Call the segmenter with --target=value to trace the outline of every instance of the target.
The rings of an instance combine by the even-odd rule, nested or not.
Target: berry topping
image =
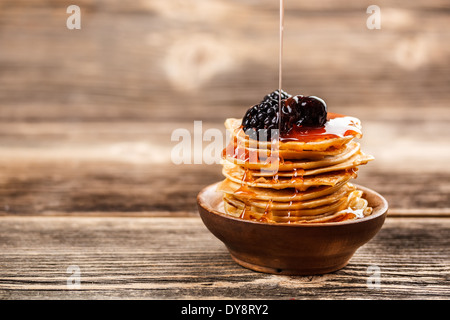
[[[271,139],[271,130],[278,130],[278,124],[279,120],[278,118],[279,102],[280,94],[278,90],[276,90],[271,93],[265,96],[260,103],[255,105],[247,111],[243,119],[242,124],[244,131],[248,134],[252,134],[253,132],[247,130],[253,129],[255,134],[258,134],[258,139],[263,136],[267,139]],[[283,100],[292,96],[287,93],[281,90],[281,99]]]
[[[279,92],[279,90],[276,90],[271,93],[265,96],[263,100],[264,101],[269,101],[271,100],[276,102],[278,106],[278,104],[280,95]],[[291,95],[287,93],[282,90],[281,93],[281,99],[283,100],[291,97]]]
[[[292,96],[281,90],[281,123],[279,123],[279,104],[280,92],[277,90],[265,96],[263,100],[249,109],[246,113],[242,121],[242,125],[244,130],[248,135],[253,133],[258,134],[258,139],[271,139],[271,130],[275,130],[280,129],[280,136],[288,134],[294,126],[303,127],[320,127],[324,125],[327,120],[327,108],[325,102],[320,98],[313,96],[301,96],[303,95]]]
[[[281,122],[289,122],[290,125],[287,128],[289,131],[293,124],[298,126],[309,127],[320,127],[324,125],[327,120],[327,107],[325,102],[320,98],[313,96],[305,96],[297,95],[283,101],[282,114]]]

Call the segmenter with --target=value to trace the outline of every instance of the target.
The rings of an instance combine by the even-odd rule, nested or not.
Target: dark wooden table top
[[[242,117],[246,109],[278,86],[278,3],[274,1],[181,1],[95,2],[82,0],[76,4],[81,8],[81,30],[69,30],[66,26],[68,1],[47,2],[7,1],[0,2],[0,299],[86,299],[119,298],[176,299],[448,299],[450,295],[449,233],[450,227],[450,7],[447,1],[434,0],[404,3],[388,0],[381,3],[382,22],[380,31],[366,29],[367,6],[349,1],[304,3],[286,2],[283,86],[289,93],[322,96],[330,111],[357,116],[363,123],[362,149],[377,159],[360,169],[356,182],[384,194],[391,207],[384,226],[374,239],[359,249],[346,268],[330,274],[305,277],[280,276],[253,272],[234,264],[223,244],[205,229],[197,213],[196,194],[204,187],[222,179],[220,164],[172,164],[171,151],[177,142],[170,140],[175,129],[184,128],[193,133],[194,121],[202,121],[203,129],[216,128],[224,132],[223,121],[229,117]],[[380,285],[375,289],[367,284],[374,266],[379,269]],[[80,288],[67,285],[76,267],[79,272]]]

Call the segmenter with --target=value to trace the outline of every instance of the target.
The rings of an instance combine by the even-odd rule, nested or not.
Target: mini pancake
[[[289,171],[286,170],[286,166],[284,164],[280,164],[281,169],[276,173],[278,177],[297,177],[315,175],[324,173],[328,172],[344,170],[353,168],[362,165],[366,164],[374,159],[374,157],[370,155],[367,155],[361,152],[359,152],[343,162],[333,165],[310,169],[305,170],[300,168]],[[264,177],[273,176],[273,172],[269,170],[253,170],[245,169],[241,166],[237,166],[236,169],[242,171],[242,174],[246,173],[248,175],[252,177]]]
[[[323,186],[311,187],[304,191],[299,191],[294,188],[277,189],[263,188],[258,188],[250,187],[236,183],[228,179],[223,180],[218,186],[217,190],[225,193],[232,194],[236,197],[243,199],[249,198],[266,202],[270,200],[280,202],[303,201],[314,199],[325,196],[337,191],[337,190],[345,185],[350,178],[349,176],[347,181],[345,180],[333,186]]]
[[[228,166],[224,165],[222,171],[223,175],[227,178],[236,183],[244,184],[250,187],[279,189],[290,188],[295,188],[301,191],[304,191],[311,187],[324,185],[329,186],[334,186],[342,181],[346,181],[350,178],[355,178],[357,175],[357,168],[352,168],[352,170],[344,170],[325,173],[320,175],[290,178],[288,177],[273,177],[269,179],[265,177],[259,177],[256,179],[249,179],[247,181],[238,166]]]
[[[355,138],[361,138],[362,134],[355,133],[344,136],[338,136],[317,141],[310,141],[306,142],[298,141],[289,141],[285,142],[281,141],[278,144],[280,150],[303,151],[324,151],[332,147],[339,148]],[[243,143],[246,146],[250,146],[254,148],[269,150],[271,149],[271,141],[266,141],[262,142],[250,138],[244,131],[241,126],[242,120],[234,118],[228,118],[225,122],[225,128],[231,132],[232,138],[236,138],[239,141],[239,145]],[[357,118],[353,118],[355,123],[359,124],[359,120]]]
[[[344,214],[344,212],[340,212],[339,208],[344,208],[347,200],[343,199],[338,203],[331,208],[322,208],[322,212],[316,209],[316,214],[304,215],[292,215],[291,212],[287,212],[283,215],[273,215],[274,212],[269,210],[264,212],[258,212],[246,207],[243,207],[230,202],[224,198],[224,206],[226,213],[236,217],[241,217],[241,218],[259,221],[281,223],[317,222],[322,222],[333,219],[337,216]]]
[[[300,216],[309,216],[322,214],[330,211],[337,210],[343,203],[347,201],[347,197],[344,197],[332,202],[325,205],[316,207],[299,209],[288,209],[286,210],[273,208],[273,203],[267,205],[262,208],[255,206],[251,204],[245,203],[229,195],[225,195],[224,200],[238,208],[244,209],[245,207],[249,208],[252,212],[259,213],[264,213],[270,211],[273,216],[286,216],[288,215],[293,217]]]
[[[273,154],[274,156],[278,156],[285,160],[298,159],[302,159],[317,160],[327,156],[332,156],[341,154],[345,148],[345,145],[338,147],[331,147],[325,150],[320,151],[290,150],[280,149],[275,146],[273,150],[269,149],[258,149],[257,143],[244,143],[234,138],[227,146],[225,150],[228,157],[244,162],[246,158],[256,154],[262,162]]]
[[[264,210],[264,213],[260,210],[254,210],[254,207],[249,207],[244,204],[236,202],[231,202],[227,199],[224,198],[224,208],[227,213],[236,217],[242,217],[259,221],[280,223],[313,223],[354,219],[360,218],[371,214],[372,208],[368,207],[368,203],[362,196],[362,192],[358,190],[349,193],[348,196],[343,198],[331,206],[329,206],[327,211],[323,206],[314,211],[310,210],[301,210],[295,211],[291,210],[287,211]]]
[[[266,210],[269,205],[270,209],[275,211],[280,210],[288,210],[290,211],[304,209],[310,209],[322,206],[329,205],[338,201],[356,189],[352,184],[346,184],[335,192],[324,196],[308,200],[301,201],[279,202],[274,199],[274,200],[265,201],[252,198],[239,197],[239,195],[233,194],[227,194],[223,195],[229,199],[234,198],[241,202],[251,206]]]
[[[230,156],[228,152],[225,156],[225,160],[247,169],[256,170],[264,170],[271,171],[271,168],[275,168],[279,171],[290,171],[296,169],[309,169],[329,166],[341,163],[356,155],[360,150],[360,144],[356,142],[350,142],[343,148],[342,148],[340,153],[336,155],[332,155],[324,156],[318,159],[309,159],[307,160],[303,159],[278,161],[278,157],[274,159],[261,159],[260,153],[256,150],[249,154],[247,153],[244,160],[242,158]]]

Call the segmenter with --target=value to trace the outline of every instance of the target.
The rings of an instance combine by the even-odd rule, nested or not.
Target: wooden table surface
[[[353,115],[363,120],[362,148],[377,159],[361,168],[356,182],[384,194],[391,207],[384,226],[374,239],[359,249],[346,268],[327,275],[296,277],[257,273],[235,265],[223,244],[205,229],[196,210],[196,194],[204,187],[222,179],[220,164],[172,164],[171,151],[177,142],[171,141],[172,132],[181,127],[193,132],[194,121],[202,121],[203,129],[217,128],[224,132],[223,121],[229,117],[242,117],[246,109],[278,86],[278,1],[184,1],[146,0],[130,2],[81,0],[76,3],[81,9],[81,30],[66,29],[68,1],[1,1],[0,5],[0,299],[329,299],[448,299],[450,295],[449,233],[450,227],[450,7],[448,1],[434,0],[403,3],[391,0],[381,1],[381,30],[370,30],[366,28],[367,6],[349,1],[286,2],[283,86],[289,93],[315,95],[326,99],[329,111]],[[67,286],[71,276],[70,265],[79,268],[80,288]],[[369,287],[368,280],[374,267],[379,269],[379,287]]]

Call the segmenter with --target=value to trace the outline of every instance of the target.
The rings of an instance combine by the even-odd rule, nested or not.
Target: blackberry
[[[304,96],[298,95],[284,100],[282,111],[282,118],[281,116],[282,124],[289,130],[295,125],[305,127],[320,127],[324,125],[327,120],[327,107],[325,102],[320,98],[313,96]]]
[[[280,136],[286,135],[294,126],[311,127],[319,127],[324,125],[327,120],[327,108],[325,102],[320,98],[313,96],[301,96],[303,95],[292,96],[281,90],[281,123],[279,123],[279,104],[280,92],[276,90],[264,97],[262,101],[249,109],[246,113],[242,121],[243,130],[251,137],[260,140],[271,140],[271,129],[280,129]]]
[[[246,134],[253,138],[257,140],[269,140],[271,137],[271,129],[278,130],[278,101],[277,103],[270,101],[264,101],[259,104],[254,105],[253,107],[248,110],[243,119],[242,124],[244,130]]]
[[[243,119],[242,124],[244,131],[249,135],[259,140],[267,140],[271,139],[271,130],[278,130],[278,126],[279,118],[278,119],[279,101],[280,95],[279,90],[276,90],[265,96],[261,102],[255,105],[247,111]],[[281,93],[281,99],[286,99],[292,96],[282,90]]]
[[[276,101],[278,105],[279,97],[280,97],[279,90],[276,90],[271,93],[265,96],[262,101],[266,101],[271,100]],[[288,98],[292,96],[281,89],[281,99],[283,100]]]

